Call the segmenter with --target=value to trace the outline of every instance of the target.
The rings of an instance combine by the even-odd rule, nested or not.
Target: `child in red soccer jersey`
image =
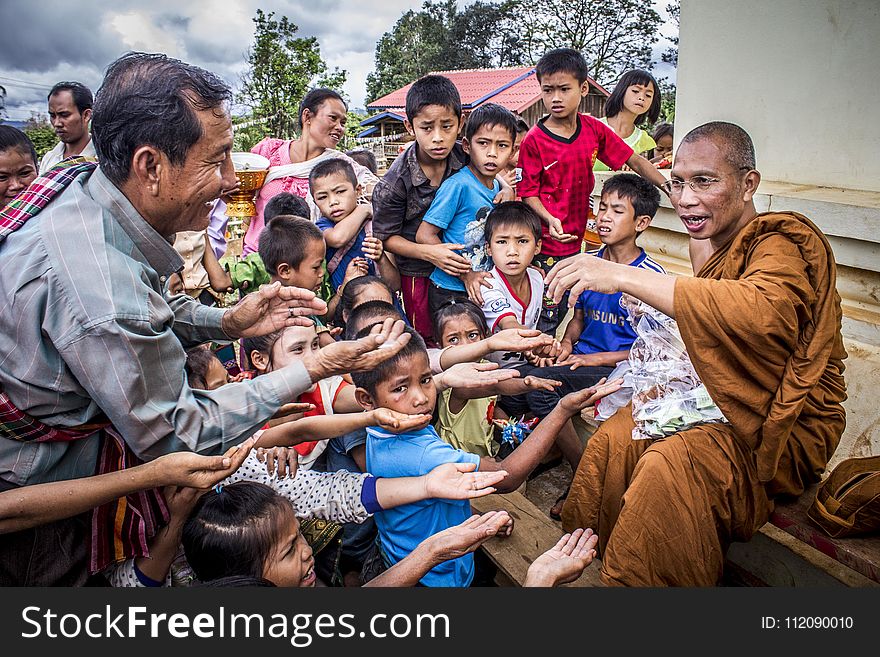
[[[579,252],[587,221],[591,194],[594,186],[593,165],[597,158],[616,171],[625,165],[660,188],[666,180],[648,160],[635,153],[609,127],[593,117],[578,112],[580,101],[588,92],[589,86],[587,65],[581,53],[573,49],[563,48],[550,51],[541,58],[536,67],[536,76],[541,86],[542,99],[549,115],[539,120],[523,140],[519,156],[523,179],[518,185],[517,193],[542,219],[542,248],[534,263],[546,272],[558,261]],[[555,304],[545,297],[537,329],[554,334],[567,307],[567,297]]]

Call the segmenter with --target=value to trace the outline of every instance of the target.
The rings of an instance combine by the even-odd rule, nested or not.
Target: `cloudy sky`
[[[245,52],[252,43],[254,28],[252,20],[257,8],[287,16],[300,27],[299,36],[317,36],[323,57],[331,69],[335,66],[348,71],[346,90],[353,108],[363,107],[366,77],[373,67],[376,42],[407,9],[420,7],[422,0],[310,0],[191,0],[185,3],[178,0],[90,0],[81,3],[68,0],[3,0],[4,32],[0,45],[0,84],[7,89],[6,107],[8,120],[26,120],[34,110],[45,114],[47,91],[59,80],[78,80],[95,91],[99,87],[106,65],[128,50],[162,52],[213,71],[235,87],[243,71]],[[662,15],[666,0],[656,0],[654,4]],[[668,45],[662,39],[658,51]],[[461,6],[473,0],[458,0]]]

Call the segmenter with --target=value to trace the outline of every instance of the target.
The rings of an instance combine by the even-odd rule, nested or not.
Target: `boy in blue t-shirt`
[[[460,470],[507,471],[507,475],[497,487],[498,492],[509,492],[516,489],[550,449],[561,426],[582,408],[617,389],[620,384],[610,384],[597,389],[589,388],[564,397],[556,408],[535,429],[528,439],[508,457],[500,462],[488,457],[482,457],[459,450],[442,441],[431,425],[397,434],[375,427],[367,428],[366,470],[377,477],[413,476],[442,464],[456,464]],[[402,350],[370,371],[351,373],[357,387],[356,398],[365,409],[385,407],[409,414],[432,414],[436,404],[437,392],[424,342],[412,329],[407,329],[412,339]],[[386,567],[395,564],[412,552],[421,541],[436,533],[466,520],[471,514],[469,501],[429,499],[378,512],[374,517],[379,531],[382,552]],[[467,587],[474,578],[474,559],[471,553],[435,566],[419,581],[426,586]],[[368,326],[357,334],[362,337],[371,331]]]
[[[371,227],[372,207],[368,204],[358,204],[361,187],[350,163],[340,158],[331,158],[315,166],[309,176],[310,192],[321,214],[316,224],[323,234],[326,245],[326,263],[332,289],[334,293],[343,285],[351,263],[355,275],[375,275],[386,281],[393,290],[400,288],[399,273],[384,250],[382,241],[372,236]]]
[[[636,335],[628,320],[628,314],[620,305],[621,293],[608,294],[586,290],[578,298],[573,315],[560,342],[561,351],[554,366],[535,369],[529,374],[561,381],[562,385],[553,392],[533,391],[526,395],[529,405],[538,417],[545,417],[558,402],[561,395],[594,384],[612,371],[617,363],[627,359]],[[618,263],[664,273],[664,269],[646,254],[636,243],[638,237],[649,225],[659,206],[660,198],[658,190],[650,182],[634,174],[618,174],[608,179],[603,186],[597,218],[597,231],[604,246],[590,254]],[[578,438],[570,422],[563,426],[561,440]],[[564,496],[559,499],[549,513],[558,520]]]
[[[460,250],[462,255],[470,261],[470,270],[466,271],[436,267],[430,277],[428,300],[431,315],[435,316],[440,307],[452,299],[463,300],[468,298],[468,287],[479,286],[480,274],[492,268],[483,238],[485,220],[501,187],[496,175],[505,173],[507,165],[512,156],[517,127],[516,117],[508,110],[498,104],[488,103],[477,108],[468,116],[462,145],[470,157],[469,164],[441,184],[416,233],[416,242],[423,244],[449,244]]]

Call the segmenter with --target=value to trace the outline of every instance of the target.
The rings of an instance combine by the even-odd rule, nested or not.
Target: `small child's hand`
[[[560,343],[555,338],[549,343],[533,349],[533,355],[538,358],[555,360],[560,352],[561,348]]]
[[[559,402],[559,406],[571,416],[575,415],[582,409],[593,405],[599,400],[608,395],[620,389],[623,383],[623,379],[617,379],[611,382],[606,382],[605,378],[601,378],[597,385],[565,395]]]
[[[454,244],[442,243],[440,244],[424,244],[420,246],[424,254],[424,259],[430,262],[448,274],[457,277],[471,271],[471,265],[470,261],[456,251],[464,248],[464,244]]]
[[[548,231],[552,239],[562,243],[566,243],[574,241],[579,238],[575,235],[565,233],[562,222],[557,217],[552,217],[548,222]]]
[[[573,371],[581,367],[596,366],[602,364],[598,362],[597,363],[594,354],[573,354],[559,364],[569,365],[571,370]]]
[[[412,415],[400,413],[386,408],[378,408],[373,411],[373,421],[381,427],[390,431],[397,432],[410,431],[426,427],[431,422],[432,416],[428,414]]]
[[[461,275],[460,278],[465,287],[470,299],[479,306],[483,306],[483,299],[481,293],[481,287],[491,287],[487,282],[491,277],[490,272],[480,271],[470,271]]]
[[[515,522],[513,517],[511,515],[508,520],[497,532],[496,536],[501,537],[508,537],[512,534],[514,527]]]
[[[166,486],[162,491],[166,504],[168,508],[169,516],[182,522],[189,516],[197,501],[208,490],[190,487],[174,486]]]
[[[518,181],[517,178],[516,169],[512,169],[496,175],[496,177],[504,181],[509,187],[514,188]]]
[[[346,269],[343,285],[354,279],[367,274],[369,269],[369,265],[365,258],[355,257],[350,262]]]
[[[523,382],[526,387],[531,390],[541,390],[552,391],[563,384],[559,381],[530,375],[523,378]]]
[[[368,237],[363,240],[363,251],[365,256],[375,262],[379,261],[383,255],[384,249],[382,241],[374,237]]]
[[[266,468],[269,475],[274,476],[277,472],[277,477],[280,479],[287,477],[293,478],[296,474],[298,466],[298,453],[294,449],[286,447],[277,446],[272,448],[257,448],[257,458],[266,463]]]
[[[564,340],[559,343],[560,349],[557,355],[555,360],[555,364],[563,364],[571,355],[573,350],[573,346],[570,340]]]

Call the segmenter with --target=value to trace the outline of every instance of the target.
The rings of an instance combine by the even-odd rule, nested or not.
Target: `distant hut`
[[[449,78],[459,91],[465,118],[476,107],[487,102],[497,103],[509,109],[531,126],[546,114],[541,98],[540,87],[536,79],[534,65],[510,68],[458,70],[431,72]],[[377,112],[360,123],[362,129],[357,138],[364,146],[370,146],[380,160],[380,167],[387,168],[409,140],[403,125],[406,94],[413,83],[411,83],[368,104],[367,110]],[[610,93],[589,77],[589,92],[581,101],[579,111],[598,117],[604,116],[604,104]]]

